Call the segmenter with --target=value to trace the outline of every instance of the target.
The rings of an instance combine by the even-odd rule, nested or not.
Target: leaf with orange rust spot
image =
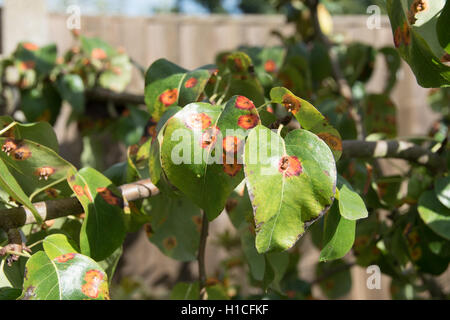
[[[448,34],[447,26],[448,24],[447,18],[449,9],[445,10],[445,6],[448,6],[448,1],[444,0],[413,0],[406,1],[388,0],[386,4],[396,48],[404,60],[409,64],[415,75],[419,84],[424,87],[430,88],[445,87],[450,85],[450,66],[441,62],[441,58],[446,52],[445,50],[448,46],[448,41],[443,40],[443,33]]]
[[[311,104],[305,100],[299,98],[286,88],[280,87],[276,87],[271,90],[270,95],[273,102],[283,105],[287,110],[293,114],[303,128],[314,133],[322,139],[330,148],[336,160],[339,160],[342,154],[342,140],[338,131],[328,123],[327,119]]]
[[[159,59],[152,64],[147,71],[145,82],[145,101],[149,110],[150,114],[155,121],[159,121],[162,116],[169,106],[184,106],[192,102],[196,102],[201,97],[210,78],[212,66],[207,66],[191,71],[189,71],[165,59]]]
[[[285,139],[262,126],[258,126],[250,132],[245,148],[245,156],[244,165],[247,187],[253,207],[256,230],[256,247],[259,253],[287,250],[293,246],[311,224],[323,215],[329,208],[334,200],[336,185],[336,166],[332,153],[325,143],[315,135],[308,131],[300,129],[289,132]]]
[[[161,150],[162,167],[169,181],[206,212],[208,219],[212,220],[218,216],[223,209],[230,193],[243,180],[242,159],[242,153],[224,152],[223,140],[227,136],[231,136],[243,144],[247,134],[247,129],[252,128],[260,123],[256,108],[237,108],[236,104],[241,105],[242,101],[246,100],[239,96],[234,96],[228,101],[223,109],[219,107],[204,103],[196,103],[190,104],[170,118],[167,122],[164,131]],[[226,148],[231,147],[227,143]]]
[[[109,179],[94,169],[90,168],[85,168],[78,171],[72,170],[68,172],[67,177],[75,176],[75,179],[68,178],[69,184],[76,194],[78,199],[82,205],[86,216],[83,223],[80,235],[80,248],[82,253],[91,257],[97,261],[105,259],[115,251],[122,243],[125,236],[125,222],[122,208],[123,204],[121,194]],[[80,185],[83,189],[83,195],[79,190]]]
[[[151,213],[151,222],[152,232],[149,237],[149,241],[156,245],[164,254],[174,259],[181,261],[192,261],[196,259],[200,236],[200,229],[198,223],[201,222],[201,210],[189,200],[185,197],[170,199],[164,194],[160,194],[148,200],[152,208]]]
[[[27,273],[23,285],[23,290],[22,295],[17,299],[26,300],[80,300],[89,299],[102,300],[109,299],[108,277],[104,271],[95,261],[88,257],[75,252],[67,253],[54,257],[46,251],[38,251],[27,261],[26,266]]]

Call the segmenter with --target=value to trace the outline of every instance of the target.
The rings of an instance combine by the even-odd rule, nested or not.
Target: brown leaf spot
[[[301,107],[301,103],[299,99],[294,96],[294,95],[288,93],[284,95],[282,99],[282,103],[288,112],[292,112],[294,115],[299,111]]]
[[[109,189],[105,187],[100,187],[102,188],[97,188],[97,192],[108,204],[121,207],[123,206],[122,199],[117,196]]]
[[[27,159],[31,157],[32,154],[28,147],[23,145],[16,149],[12,152],[13,158],[18,161],[22,161]]]
[[[43,166],[45,167],[38,168],[34,173],[35,175],[39,177],[39,180],[43,179],[48,180],[48,179],[51,175],[55,173],[55,168],[47,166]]]
[[[9,156],[11,152],[15,151],[18,147],[19,143],[16,141],[11,139],[7,139],[3,145],[1,150],[7,154]]]
[[[169,237],[165,239],[164,238],[163,245],[166,249],[166,250],[170,250],[174,249],[177,245],[177,241],[175,237]]]
[[[342,140],[337,137],[329,133],[327,133],[323,132],[325,133],[320,133],[316,135],[321,139],[333,150],[342,151]]]

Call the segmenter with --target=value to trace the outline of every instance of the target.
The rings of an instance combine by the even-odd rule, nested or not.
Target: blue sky
[[[131,16],[144,15],[149,15],[154,14],[156,10],[166,10],[174,6],[175,0],[47,0],[49,9],[51,11],[64,11],[67,6],[75,3],[81,7],[82,14],[88,14],[88,15],[101,13],[110,14],[122,14]],[[203,7],[191,0],[182,0],[182,11],[188,14],[203,14],[207,13]],[[237,4],[238,0],[225,0],[224,6],[230,13],[238,14]]]

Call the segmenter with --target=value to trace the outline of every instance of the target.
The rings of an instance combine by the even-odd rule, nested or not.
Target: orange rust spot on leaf
[[[84,195],[83,187],[82,187],[78,185],[73,185],[73,189],[76,195],[80,197]]]
[[[40,178],[39,179],[39,180],[43,179],[48,180],[48,179],[56,170],[52,167],[46,166],[44,167],[39,168],[33,173]]]
[[[213,127],[205,130],[205,132],[203,132],[201,137],[200,144],[202,148],[213,148],[217,140],[217,135],[218,135],[220,131],[218,127]]]
[[[249,110],[255,108],[255,107],[254,103],[251,100],[244,96],[238,96],[236,99],[235,107],[241,109],[245,110]]]
[[[241,140],[238,138],[234,136],[228,136],[223,139],[223,148],[225,152],[230,153],[237,153],[241,148],[243,144]]]
[[[238,118],[238,125],[244,129],[247,130],[251,129],[257,126],[259,122],[259,118],[258,115],[254,114],[250,114],[246,115],[243,115]]]
[[[13,158],[18,161],[22,161],[27,159],[31,157],[32,153],[31,152],[27,146],[20,146],[19,148],[15,149],[12,153]]]
[[[295,156],[283,156],[279,161],[279,170],[284,176],[290,178],[288,177],[298,176],[302,173],[303,169],[300,160]]]
[[[31,51],[35,51],[39,49],[39,48],[36,44],[29,42],[25,42],[27,43],[23,43],[23,47],[27,50]]]
[[[169,89],[165,91],[161,94],[159,98],[160,102],[164,104],[166,107],[173,105],[177,101],[178,97],[178,89],[174,88],[176,89]]]
[[[9,156],[11,152],[15,151],[18,147],[19,143],[16,141],[11,139],[7,139],[3,145],[1,150],[7,154]]]
[[[185,88],[192,88],[196,86],[198,82],[198,80],[194,77],[192,77],[186,81],[185,84]]]
[[[102,188],[97,188],[97,192],[108,204],[116,206],[122,206],[122,199],[121,199],[117,196],[109,189],[105,187],[100,187]]]
[[[88,198],[90,202],[93,202],[93,199],[89,189],[88,185],[86,184],[83,189],[84,189],[84,192],[85,194]]]
[[[270,59],[265,62],[264,67],[265,71],[271,73],[275,72],[277,69],[277,67],[275,61],[271,59]]]
[[[282,99],[282,103],[288,112],[292,112],[294,115],[299,111],[301,107],[301,103],[299,99],[294,96],[294,95],[288,93],[284,95]]]
[[[55,258],[54,260],[55,260],[60,263],[64,263],[68,261],[73,259],[76,255],[76,253],[66,253],[68,254],[64,254]]]
[[[342,151],[342,140],[337,137],[329,133],[327,133],[323,132],[325,133],[320,133],[316,135],[321,139],[333,150]]]
[[[207,128],[211,125],[211,119],[207,114],[203,113],[194,113],[189,115],[188,115],[186,120],[185,121],[186,126],[191,129],[194,130],[203,130]]]
[[[92,50],[91,54],[91,58],[94,59],[102,60],[107,58],[107,54],[106,53],[103,49],[99,48],[96,48]]]
[[[57,198],[59,194],[59,193],[56,189],[52,188],[49,188],[45,190],[45,194],[46,193],[48,197],[53,198]]]
[[[100,286],[103,280],[103,275],[100,271],[93,269],[88,271],[85,275],[84,279],[86,282],[82,287],[82,292],[87,296],[94,299],[98,297],[100,292]]]

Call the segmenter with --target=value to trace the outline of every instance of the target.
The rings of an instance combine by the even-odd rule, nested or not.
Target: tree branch
[[[77,198],[68,198],[64,199],[51,200],[35,203],[33,203],[38,213],[44,221],[50,220],[66,216],[80,214],[84,212],[84,210]],[[20,227],[28,224],[37,223],[32,213],[28,208],[22,207],[7,209],[0,210],[0,228],[6,231]],[[128,201],[133,201],[153,196],[159,193],[158,188],[151,183],[150,178],[133,183],[120,186],[119,188],[124,198]]]
[[[138,95],[125,92],[119,93],[109,90],[101,88],[94,88],[96,89],[87,90],[85,93],[86,98],[92,100],[108,101],[112,101],[118,104],[129,104],[127,103],[141,105],[145,104],[145,99],[143,95]]]
[[[434,172],[438,171],[445,170],[446,166],[443,159],[438,155],[420,146],[414,144],[410,142],[393,140],[367,141],[351,140],[343,141],[343,157],[352,158],[370,158],[374,159],[383,158],[393,158],[406,160],[426,167]]]

